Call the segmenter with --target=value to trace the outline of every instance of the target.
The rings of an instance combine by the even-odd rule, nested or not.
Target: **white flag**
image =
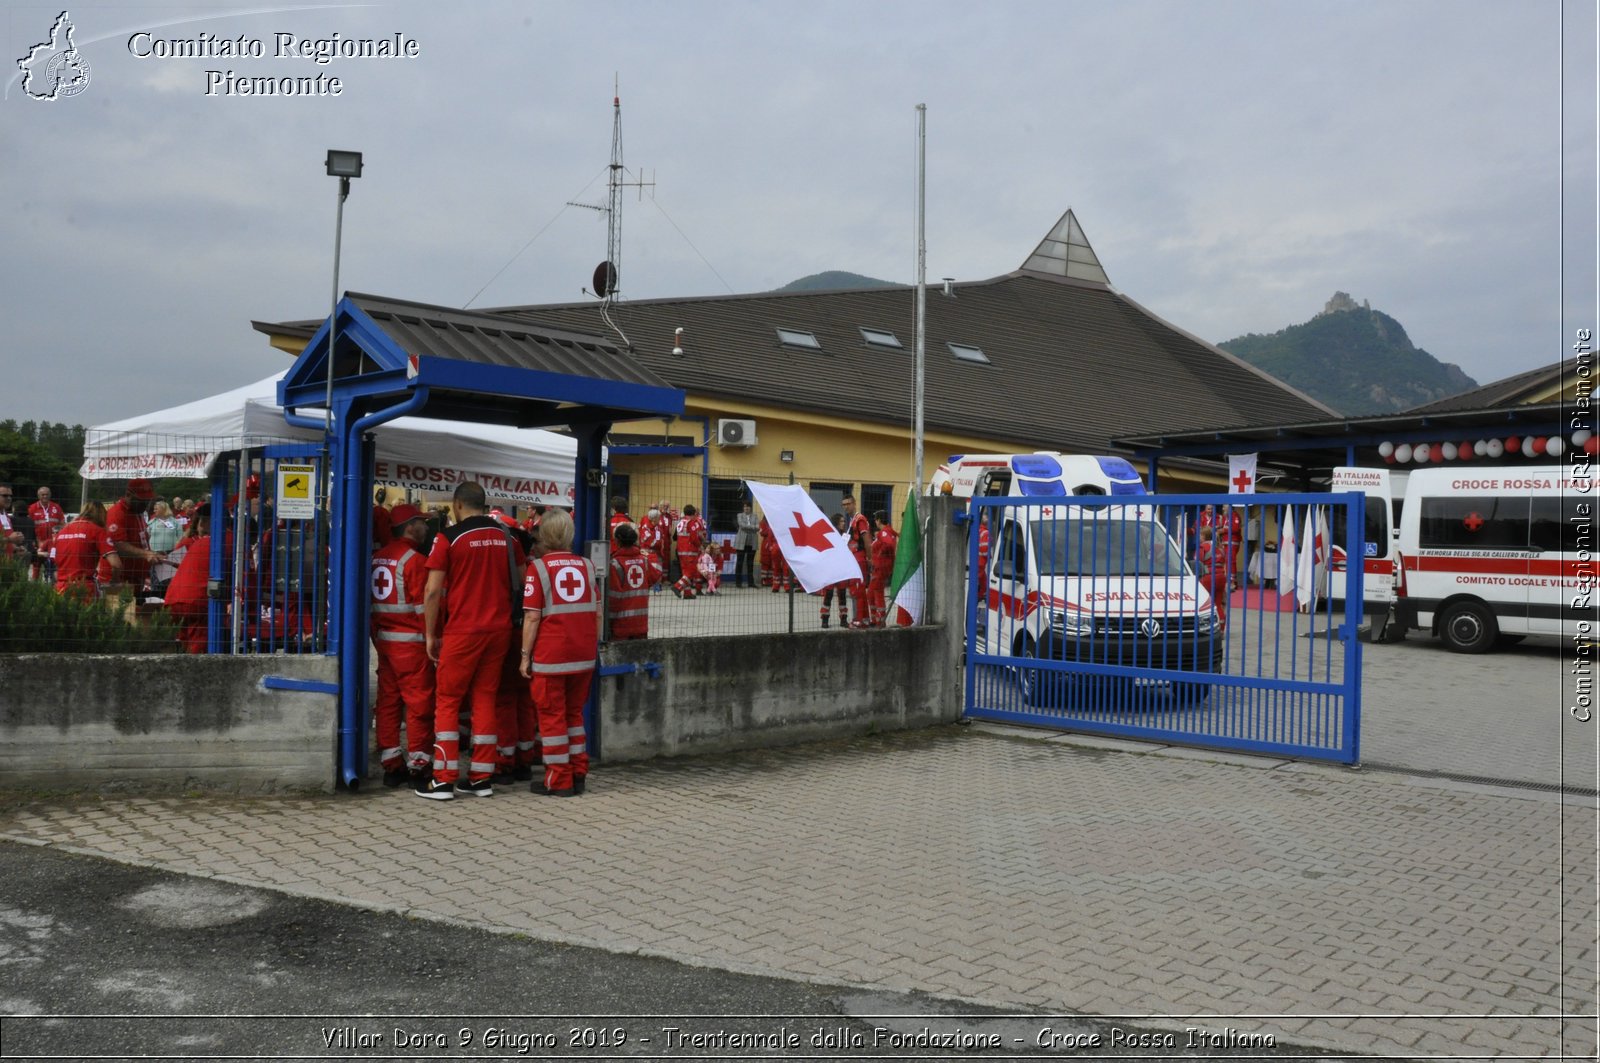
[[[1292,597],[1296,595],[1296,577],[1298,560],[1296,548],[1293,507],[1285,506],[1279,512],[1279,537],[1277,557],[1278,568],[1276,590],[1281,596]]]
[[[747,484],[756,502],[761,508],[783,557],[806,592],[815,593],[836,583],[861,579],[860,567],[843,537],[799,485],[773,485],[747,480]]]
[[[1229,477],[1228,494],[1255,494],[1258,453],[1240,455],[1228,455],[1229,463]]]
[[[1296,569],[1296,596],[1300,612],[1310,612],[1318,599],[1326,597],[1328,570],[1328,534],[1326,517],[1321,506],[1308,507],[1299,548],[1300,552]]]

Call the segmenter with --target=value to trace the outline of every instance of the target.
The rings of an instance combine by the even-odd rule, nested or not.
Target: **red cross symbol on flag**
[[[1236,493],[1250,493],[1250,489],[1253,482],[1253,478],[1247,470],[1241,469],[1231,482],[1236,487]]]
[[[834,544],[829,537],[829,533],[835,529],[824,519],[819,519],[811,524],[806,524],[803,515],[795,511],[792,515],[796,521],[790,530],[793,542],[797,546],[811,547],[821,552],[833,548]]]

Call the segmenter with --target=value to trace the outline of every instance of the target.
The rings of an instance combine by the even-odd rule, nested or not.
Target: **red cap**
[[[150,501],[154,499],[155,495],[151,481],[147,479],[139,478],[128,481],[128,496],[134,499]]]
[[[425,518],[426,514],[417,506],[407,503],[403,503],[394,507],[389,514],[391,531],[393,535],[398,536],[405,524],[412,520]]]

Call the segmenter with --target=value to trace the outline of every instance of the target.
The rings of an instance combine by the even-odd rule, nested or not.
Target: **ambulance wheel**
[[[1060,702],[1060,691],[1059,676],[1034,667],[1018,666],[1017,677],[1024,704],[1030,707],[1043,707]],[[1028,662],[1038,661],[1038,647],[1032,637],[1024,634],[1014,655]]]
[[[1469,654],[1479,654],[1487,652],[1493,648],[1499,636],[1498,627],[1492,612],[1484,604],[1474,601],[1465,601],[1454,604],[1446,610],[1439,620],[1439,633],[1446,646],[1453,652]]]

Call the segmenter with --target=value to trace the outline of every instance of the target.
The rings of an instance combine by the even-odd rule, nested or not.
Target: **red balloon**
[[[1474,446],[1472,442],[1464,442],[1458,445],[1458,460],[1468,461],[1472,460],[1474,456]]]
[[[1385,455],[1381,455],[1383,461],[1387,464],[1393,464],[1397,461],[1395,456],[1392,451],[1391,453]],[[1600,437],[1596,437],[1597,440],[1600,440]]]
[[[1600,455],[1600,436],[1592,436],[1582,445],[1582,449],[1589,455],[1593,456]]]
[[[1504,443],[1504,448],[1507,453],[1515,453],[1519,452],[1521,446],[1521,442],[1518,437],[1508,437]]]
[[[1529,437],[1526,442],[1526,453],[1531,456],[1537,456],[1543,453],[1545,446],[1545,441],[1543,437]]]

